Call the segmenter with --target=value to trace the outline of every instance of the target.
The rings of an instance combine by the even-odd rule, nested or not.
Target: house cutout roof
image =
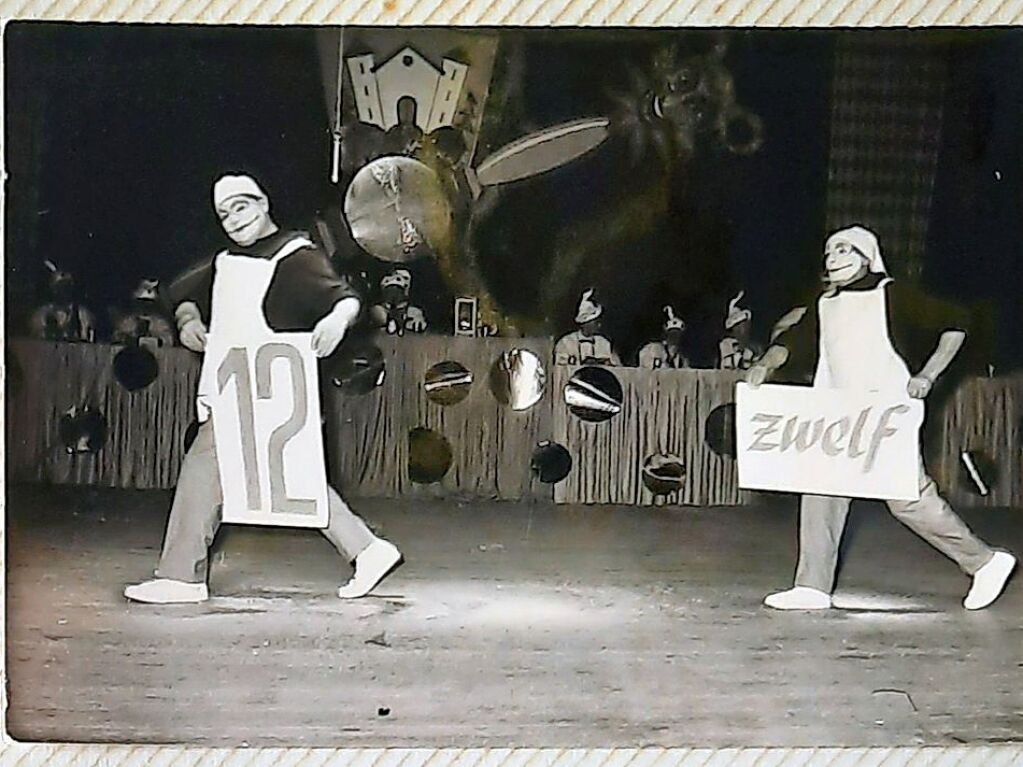
[[[412,67],[419,63],[426,64],[436,71],[438,74],[443,73],[443,58],[437,61],[434,61],[426,55],[421,53],[410,46],[406,46],[392,56],[379,63],[372,69],[375,74],[382,69],[391,67],[399,64],[406,67]]]

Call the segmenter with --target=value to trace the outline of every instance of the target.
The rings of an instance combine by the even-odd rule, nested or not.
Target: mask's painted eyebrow
[[[870,261],[866,254],[855,245],[849,242],[842,240],[838,240],[830,246],[825,249],[825,257],[830,252],[832,248],[837,249],[847,250],[855,253],[864,259]]]

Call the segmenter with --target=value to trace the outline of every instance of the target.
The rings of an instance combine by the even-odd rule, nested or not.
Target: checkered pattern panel
[[[827,217],[829,231],[857,222],[877,232],[889,270],[895,275],[918,276],[922,267],[928,220],[940,144],[947,62],[945,45],[899,32],[846,32],[837,44],[833,88]]]

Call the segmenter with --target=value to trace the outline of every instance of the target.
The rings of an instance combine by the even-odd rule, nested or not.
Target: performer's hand
[[[312,336],[312,348],[317,357],[326,357],[333,353],[346,335],[348,329],[357,317],[359,309],[359,303],[357,299],[345,299],[337,303],[333,310],[319,321],[313,329]]]
[[[207,338],[207,329],[204,323],[199,319],[191,319],[182,325],[179,331],[179,335],[182,345],[195,352],[201,353],[205,350]]]
[[[426,331],[427,324],[424,318],[420,317],[409,318],[406,324],[406,328],[410,331],[416,333],[421,333]]]
[[[933,386],[932,380],[926,376],[917,375],[911,378],[907,385],[907,391],[910,397],[917,399],[923,399],[928,396]]]
[[[749,385],[754,388],[758,387],[765,382],[770,372],[767,366],[760,364],[755,364],[746,371],[745,382]]]

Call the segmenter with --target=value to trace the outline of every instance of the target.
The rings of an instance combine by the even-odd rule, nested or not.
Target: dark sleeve
[[[347,298],[363,299],[352,283],[345,277],[338,275],[330,261],[321,249],[313,247],[300,250],[280,261],[263,305],[269,326],[277,332],[296,331],[308,331],[341,300]]]
[[[162,286],[159,291],[161,302],[172,317],[176,308],[183,302],[190,301],[197,304],[204,321],[208,326],[210,317],[215,258],[210,257],[196,263],[172,279],[166,287]]]
[[[794,325],[779,335],[769,346],[783,346],[788,352],[788,358],[785,364],[776,372],[771,381],[776,383],[807,384],[811,383],[816,369],[819,350],[818,327],[819,329],[818,306],[816,299],[808,302],[804,316]]]
[[[937,347],[940,337],[944,332],[952,330],[966,332],[966,341],[947,372],[954,375],[977,371],[973,369],[983,354],[978,355],[984,345],[974,335],[972,327],[973,323],[969,309],[939,298],[928,295],[915,286],[908,284],[889,284],[886,289],[890,333],[895,347],[906,362],[912,374],[916,374],[927,362]]]

